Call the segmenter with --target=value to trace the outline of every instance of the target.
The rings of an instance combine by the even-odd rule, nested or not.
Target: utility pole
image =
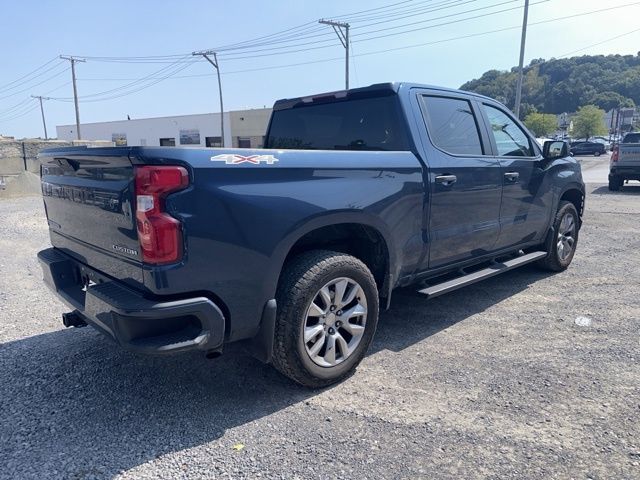
[[[81,138],[80,126],[79,109],[78,101],[76,80],[75,71],[75,62],[86,62],[86,60],[77,58],[72,56],[64,56],[60,56],[61,59],[70,61],[71,65],[73,90],[75,110],[76,121],[77,139],[80,140]]]
[[[345,57],[345,89],[349,90],[349,31],[350,25],[347,23],[321,19],[318,22],[321,24],[329,25],[332,27],[339,39],[345,49],[346,56]]]
[[[206,51],[194,52],[191,54],[194,56],[201,56],[205,58],[216,70],[219,89],[220,111],[221,133],[221,145],[224,149],[225,145],[224,118],[223,97],[221,82],[219,63],[217,59],[217,55],[215,51],[207,50]],[[213,54],[213,60],[209,57]]]
[[[39,100],[44,130],[45,140],[48,140],[47,130],[44,111],[43,106],[43,100],[49,100],[50,98],[51,97],[47,97],[31,95],[31,97]]]
[[[529,0],[525,0],[523,22],[521,38],[518,78],[517,83],[515,105],[515,114],[518,119],[520,118],[520,107],[522,90],[523,76],[523,68],[525,49],[526,38],[526,34],[528,19]]]

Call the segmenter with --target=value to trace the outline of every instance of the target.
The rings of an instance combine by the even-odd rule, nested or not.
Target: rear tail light
[[[175,263],[181,259],[183,247],[180,221],[165,212],[165,199],[168,194],[186,188],[189,184],[188,173],[185,168],[177,166],[144,166],[135,168],[136,220],[138,236],[144,263],[159,264]]]
[[[617,146],[613,148],[611,158],[611,163],[614,163],[618,161],[619,155],[619,146],[618,148]]]

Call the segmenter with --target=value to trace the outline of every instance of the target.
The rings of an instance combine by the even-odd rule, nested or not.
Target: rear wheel
[[[594,155],[597,157],[598,157],[600,156],[602,152],[598,151],[596,151]]]
[[[577,246],[579,230],[579,215],[574,205],[570,202],[562,201],[556,214],[553,225],[555,234],[554,241],[547,256],[538,263],[539,266],[545,269],[553,271],[563,271],[569,266],[573,258]]]
[[[616,175],[610,175],[608,179],[608,183],[609,183],[608,187],[610,191],[619,191],[622,186],[624,182],[624,179]]]
[[[304,386],[315,388],[323,387],[342,380],[354,370],[363,358],[372,340],[378,321],[378,294],[375,281],[369,269],[359,260],[352,256],[336,252],[318,250],[301,254],[286,266],[279,284],[277,296],[278,311],[275,334],[273,364],[280,372]]]

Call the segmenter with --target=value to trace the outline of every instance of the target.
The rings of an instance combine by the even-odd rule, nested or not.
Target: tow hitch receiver
[[[62,318],[63,325],[68,328],[71,327],[76,327],[78,328],[87,326],[87,324],[84,320],[78,313],[76,310],[71,312],[63,313]]]

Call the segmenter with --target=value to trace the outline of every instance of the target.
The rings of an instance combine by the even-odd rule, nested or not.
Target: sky
[[[0,39],[3,51],[0,73],[0,134],[21,138],[44,136],[38,103],[31,95],[53,97],[43,102],[49,136],[55,136],[55,126],[75,123],[70,63],[56,58],[60,55],[74,55],[87,61],[75,64],[81,123],[197,113],[219,112],[218,86],[214,67],[190,52],[206,49],[218,50],[225,110],[270,107],[276,99],[344,89],[344,49],[331,27],[315,23],[321,18],[350,22],[351,41],[350,84],[351,88],[389,81],[405,81],[457,88],[489,69],[509,69],[518,63],[524,0],[327,0],[319,1],[269,0],[181,0],[75,1],[0,0],[4,18]],[[640,0],[530,0],[525,65],[532,59],[591,54],[637,54],[640,49]],[[244,49],[223,48],[264,37],[259,45],[243,44]],[[539,24],[535,23],[605,9],[610,10]]]

